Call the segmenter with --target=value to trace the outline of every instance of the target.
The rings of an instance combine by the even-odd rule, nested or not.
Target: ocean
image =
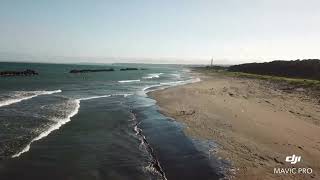
[[[19,180],[23,179],[42,180],[72,179],[76,180],[107,179],[118,180],[153,179],[218,179],[223,177],[223,170],[225,163],[213,158],[208,158],[207,151],[216,145],[212,142],[208,142],[192,139],[183,133],[184,125],[160,114],[156,102],[148,97],[147,92],[155,90],[200,81],[192,76],[186,67],[178,65],[115,64],[103,65],[42,64],[34,63],[0,63],[0,71],[33,69],[38,72],[39,76],[9,77],[0,77],[0,180]],[[73,69],[101,69],[114,67],[115,71],[105,72],[97,72],[74,74],[68,72]],[[139,68],[139,70],[125,71],[119,69],[129,67]]]

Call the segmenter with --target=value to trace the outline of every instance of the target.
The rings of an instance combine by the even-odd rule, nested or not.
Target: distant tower
[[[211,68],[213,65],[213,57],[211,60]]]

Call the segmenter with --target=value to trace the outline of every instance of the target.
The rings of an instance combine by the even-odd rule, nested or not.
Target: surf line
[[[156,154],[151,146],[146,139],[147,138],[143,135],[142,130],[137,126],[141,123],[137,121],[135,113],[131,110],[130,111],[132,117],[131,121],[133,121],[135,122],[134,127],[134,131],[136,132],[136,136],[138,136],[141,142],[140,146],[141,145],[145,145],[144,146],[151,157],[151,161],[148,167],[152,169],[154,171],[159,175],[160,175],[162,179],[167,180],[165,173],[158,159]]]
[[[137,80],[125,80],[117,81],[120,83],[127,83],[136,82],[140,82],[140,79],[135,79]]]
[[[15,98],[2,101],[0,101],[0,107],[5,106],[6,106],[16,103],[26,100],[31,99],[38,96],[43,95],[48,95],[57,93],[61,93],[63,91],[59,89],[60,90],[48,91],[27,91],[24,93],[30,93],[33,95],[18,97]]]
[[[152,74],[147,74],[149,75],[142,78],[144,79],[149,79],[160,78],[160,75],[164,74],[162,73],[150,73]]]
[[[110,97],[112,95],[104,95],[100,96],[94,96],[85,98],[75,99],[73,100],[75,104],[75,106],[73,110],[66,118],[61,119],[55,124],[51,126],[46,130],[41,133],[27,144],[25,148],[24,148],[19,152],[11,156],[12,158],[16,158],[20,156],[22,154],[29,151],[32,143],[41,139],[47,136],[53,131],[57,130],[62,126],[71,121],[71,118],[77,114],[78,114],[80,107],[80,102],[83,101],[93,99]]]

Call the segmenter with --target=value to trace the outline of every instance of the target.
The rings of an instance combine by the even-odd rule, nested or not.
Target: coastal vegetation
[[[313,88],[320,89],[320,59],[308,59],[306,60],[280,61],[279,60],[270,62],[258,63],[249,63],[237,65],[227,66],[210,66],[193,68],[196,70],[200,70],[205,73],[218,73],[229,76],[247,78],[251,78],[271,81],[280,83],[281,82],[286,83],[290,85],[304,87],[309,87]]]
[[[320,60],[318,59],[308,59],[304,60],[284,61],[276,60],[278,61],[276,61],[260,63],[249,63],[237,65],[235,65],[228,67],[228,71],[235,72],[239,72],[255,74],[263,75],[276,76],[295,78],[309,79],[320,80]]]

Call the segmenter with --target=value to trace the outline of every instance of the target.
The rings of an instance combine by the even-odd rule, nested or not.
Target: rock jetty
[[[40,74],[35,71],[30,69],[28,69],[24,71],[4,71],[0,72],[0,77],[4,77],[19,76],[31,76],[38,75]]]
[[[121,69],[120,70],[120,71],[124,71],[135,70],[140,70],[137,68],[123,68]]]
[[[114,69],[112,68],[108,69],[85,69],[79,70],[75,69],[70,71],[69,73],[82,73],[97,72],[105,72],[114,71]]]

